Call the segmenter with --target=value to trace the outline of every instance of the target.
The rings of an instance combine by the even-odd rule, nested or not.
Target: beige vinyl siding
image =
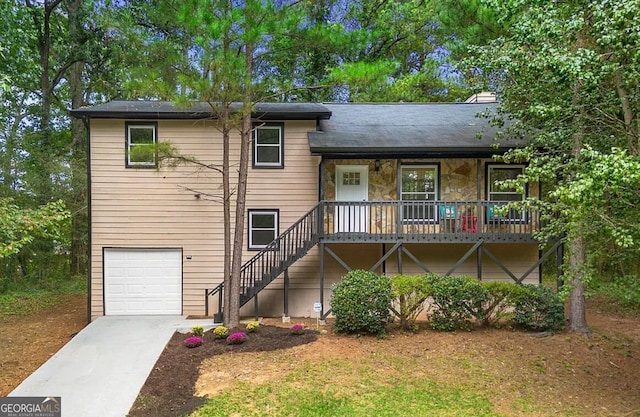
[[[204,288],[212,288],[221,281],[223,269],[223,221],[221,205],[202,197],[198,199],[186,187],[214,195],[221,195],[221,178],[218,173],[189,166],[163,167],[157,169],[125,168],[125,120],[91,120],[91,189],[92,193],[91,314],[93,318],[103,314],[103,275],[102,252],[104,247],[127,248],[181,248],[183,252],[183,314],[204,314]],[[317,203],[317,175],[319,159],[309,154],[306,132],[315,129],[315,122],[287,122],[285,126],[285,169],[250,169],[247,196],[247,208],[274,208],[280,210],[280,231],[284,230]],[[183,154],[196,156],[201,162],[222,165],[222,136],[211,121],[158,121],[158,137],[160,142],[171,141]],[[303,271],[313,258],[309,257],[292,268],[292,282],[299,282],[297,270]],[[232,162],[239,157],[239,139],[236,133],[232,138]],[[245,249],[244,259],[248,259],[257,252],[246,251],[246,233],[243,245]]]

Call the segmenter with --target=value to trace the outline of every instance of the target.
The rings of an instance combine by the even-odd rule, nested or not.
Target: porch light
[[[380,160],[378,159],[376,159],[374,163],[374,168],[375,172],[379,172],[381,164]]]

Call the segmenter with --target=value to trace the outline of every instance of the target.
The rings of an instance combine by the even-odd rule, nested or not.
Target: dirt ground
[[[387,354],[391,352],[423,358],[421,372],[444,383],[466,380],[475,381],[493,394],[491,400],[496,410],[507,415],[528,415],[514,413],[513,405],[520,397],[536,402],[544,402],[546,411],[534,415],[564,415],[562,411],[571,408],[578,411],[571,415],[598,416],[640,416],[640,316],[608,311],[607,303],[589,301],[588,321],[594,333],[589,339],[565,332],[542,338],[511,330],[481,329],[471,332],[445,333],[435,332],[424,327],[416,334],[406,334],[392,328],[385,340],[368,337],[357,338],[335,334],[331,326],[321,327],[319,332],[308,332],[303,336],[294,336],[276,319],[265,319],[259,333],[243,345],[231,347],[209,335],[201,347],[189,350],[182,345],[185,335],[176,334],[168,344],[142,390],[131,412],[131,417],[152,416],[157,417],[186,415],[204,403],[204,397],[214,395],[240,378],[257,384],[281,378],[285,370],[277,366],[256,366],[256,361],[275,354],[290,357],[318,364],[330,359],[350,357],[355,359],[378,352]],[[52,355],[85,325],[85,297],[69,295],[62,303],[46,311],[30,315],[0,318],[0,396],[5,396],[27,376]],[[315,320],[305,320],[310,327],[315,328]],[[469,365],[465,367],[455,366],[461,361]],[[232,369],[234,373],[226,373],[224,369]],[[273,350],[278,353],[259,353]]]
[[[58,303],[44,311],[38,311],[29,315],[9,316],[0,316],[0,381],[0,397],[5,396],[10,392],[69,341],[73,335],[80,331],[86,325],[87,303],[87,295],[61,295]]]

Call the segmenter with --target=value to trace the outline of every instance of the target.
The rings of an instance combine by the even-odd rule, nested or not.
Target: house
[[[324,103],[258,103],[254,109],[255,126],[248,182],[242,286],[242,314],[314,316],[314,303],[322,302],[322,316],[328,315],[331,285],[349,270],[359,268],[387,274],[432,272],[471,275],[486,280],[540,283],[542,259],[552,252],[542,254],[532,234],[540,227],[538,213],[504,208],[506,203],[540,195],[538,184],[528,184],[524,193],[495,187],[495,181],[515,177],[523,171],[523,165],[503,164],[492,157],[519,143],[505,143],[496,148],[493,142],[494,130],[478,113],[497,104],[328,104]],[[223,213],[217,198],[221,192],[221,176],[215,171],[194,165],[158,166],[155,154],[135,151],[146,144],[169,141],[183,154],[194,156],[204,164],[222,164],[222,138],[216,118],[205,103],[184,110],[166,102],[145,101],[114,102],[73,110],[73,116],[85,118],[89,125],[90,243],[90,317],[104,315],[169,314],[202,315],[218,311],[223,275]],[[232,162],[239,157],[238,133],[232,137]]]

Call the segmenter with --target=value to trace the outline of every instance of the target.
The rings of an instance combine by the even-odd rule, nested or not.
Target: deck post
[[[320,317],[324,319],[324,283],[325,279],[324,275],[325,271],[324,258],[325,244],[321,242],[319,250],[319,257],[320,289],[320,293],[319,297],[320,297],[321,308]]]
[[[477,250],[477,276],[478,280],[482,280],[482,263],[483,249],[483,245],[480,245]]]
[[[257,322],[258,320],[258,294],[256,293],[254,297],[254,318]]]
[[[403,273],[403,267],[402,260],[403,262],[402,250],[403,246],[401,242],[400,245],[397,249],[398,265],[398,273],[401,274]]]
[[[284,299],[283,314],[286,317],[290,316],[289,315],[289,283],[289,278],[288,267],[284,272],[284,292],[283,297]]]

